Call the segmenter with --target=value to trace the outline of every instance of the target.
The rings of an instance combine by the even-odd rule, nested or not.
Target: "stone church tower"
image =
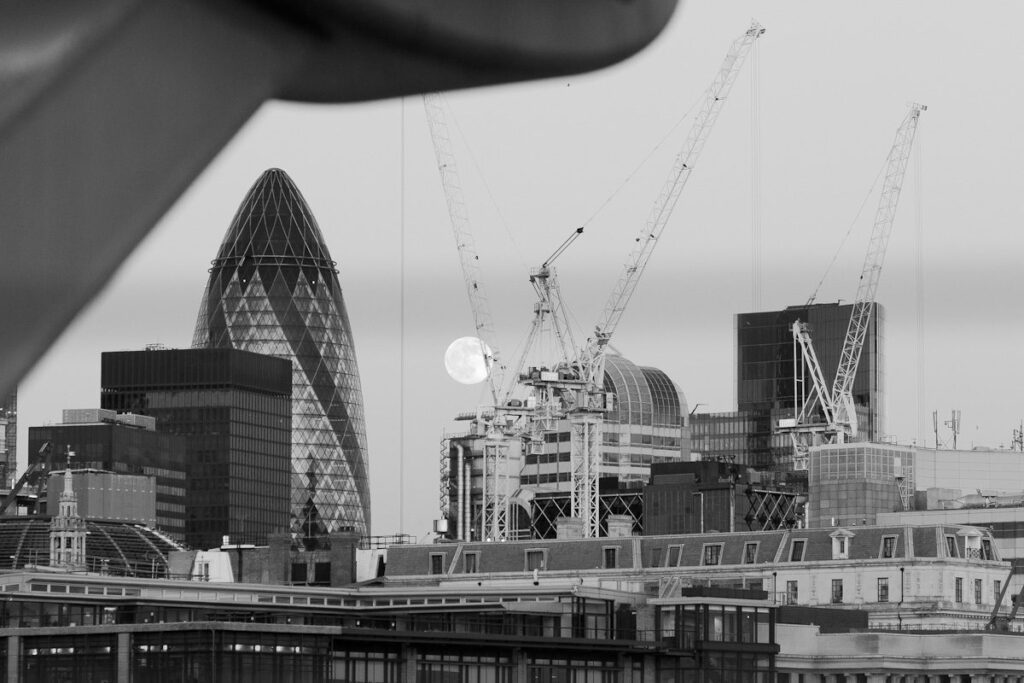
[[[73,453],[69,452],[64,477],[64,487],[59,499],[58,515],[53,516],[50,527],[50,566],[71,569],[86,569],[86,545],[87,533],[85,520],[79,516],[77,506],[77,497],[74,491],[71,461]]]

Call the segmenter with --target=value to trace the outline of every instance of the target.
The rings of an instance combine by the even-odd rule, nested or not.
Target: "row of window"
[[[520,475],[520,482],[523,484],[538,484],[562,482],[567,482],[571,480],[571,472],[562,472],[560,473],[550,473],[535,475]]]
[[[669,544],[666,549],[658,548],[652,549],[651,562],[650,567],[674,567],[681,566],[683,544]],[[713,566],[722,564],[724,543],[706,543],[702,546],[700,566]],[[741,558],[741,564],[751,564],[756,563],[758,550],[760,542],[749,542],[744,544]]]
[[[681,567],[683,544],[670,544],[664,549],[655,547],[651,552],[650,567]],[[703,543],[699,566],[716,566],[722,564],[724,543]],[[528,571],[545,569],[547,551],[543,549],[525,550],[525,568]],[[744,544],[740,560],[741,564],[757,564],[760,542],[748,542]],[[898,535],[883,536],[879,553],[879,558],[895,558]],[[848,559],[849,537],[839,536],[833,539],[833,559]],[[465,552],[463,556],[463,573],[475,573],[479,571],[479,552]],[[806,539],[794,539],[791,544],[789,560],[793,562],[803,561],[806,544]],[[429,574],[445,574],[444,563],[445,553],[431,553],[430,558]],[[603,552],[603,568],[614,568],[618,566],[617,557],[618,547],[604,547]],[[993,559],[989,539],[983,539],[975,557],[982,559]],[[952,543],[951,555],[956,550],[955,537],[949,535],[946,539]],[[838,591],[841,597],[842,590],[841,585]],[[957,602],[963,602],[958,596]],[[887,601],[879,597],[880,602]],[[882,591],[880,583],[880,596]]]
[[[655,617],[659,640],[681,649],[693,649],[699,641],[753,643],[773,643],[771,610],[765,608],[715,605],[673,605],[660,607]]]
[[[967,559],[994,560],[995,556],[992,547],[991,540],[987,538],[968,537],[965,542],[963,557]],[[854,534],[843,535],[839,534],[833,537],[833,559],[848,559],[850,546]],[[893,558],[897,556],[898,535],[890,535],[882,537],[877,557],[885,559]],[[805,541],[800,539],[794,539],[791,544],[789,560],[794,562],[803,560],[805,545]],[[955,535],[946,535],[945,540],[947,557],[960,558],[961,554]]]
[[[876,582],[876,601],[881,603],[890,602],[890,586],[888,577],[877,577]],[[831,580],[831,604],[840,604],[844,603],[844,579],[837,578]],[[786,585],[786,599],[788,604],[799,604],[798,580],[787,580]],[[955,576],[954,587],[954,601],[958,603],[964,603],[964,578]],[[983,579],[973,579],[973,602],[977,605],[983,604]],[[993,600],[997,599],[1002,587],[1000,580],[993,580]]]
[[[541,571],[546,569],[547,549],[529,549],[524,551],[524,571]],[[463,573],[480,573],[480,553],[476,551],[468,551],[461,554],[461,569]],[[619,546],[607,546],[602,549],[602,568],[610,569],[619,567]],[[446,573],[446,553],[430,553],[428,573],[434,575]]]
[[[558,462],[569,462],[571,454],[568,452],[558,452],[554,453],[549,453],[529,454],[525,456],[525,465],[538,464],[546,464]]]
[[[979,605],[983,604],[983,579],[973,579],[973,600],[974,604]],[[957,603],[964,603],[964,579],[961,577],[955,577],[954,582],[954,601]],[[994,600],[997,599],[1001,591],[1001,581],[993,580],[993,590]]]
[[[832,559],[849,559],[849,551],[853,534],[843,535],[839,534],[833,536]],[[882,537],[877,557],[884,559],[896,558],[898,535],[890,535]],[[803,556],[803,541],[794,541],[791,551],[791,561],[800,561]],[[796,543],[801,543],[798,556]]]

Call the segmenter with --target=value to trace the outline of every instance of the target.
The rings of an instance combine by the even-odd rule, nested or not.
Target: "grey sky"
[[[1022,414],[1020,340],[1024,335],[1020,271],[1024,137],[1017,134],[1024,96],[1019,80],[1024,61],[1017,34],[1024,12],[1019,2],[757,2],[688,0],[658,42],[635,59],[595,74],[448,95],[467,148],[456,130],[456,151],[503,356],[510,363],[529,326],[532,297],[526,273],[596,211],[698,98],[716,71],[730,43],[756,17],[767,29],[757,48],[761,143],[762,307],[800,304],[810,295],[877,176],[910,100],[926,104],[879,292],[887,311],[887,430],[904,442],[930,435],[930,411],[963,410],[962,444],[1006,445]],[[61,408],[98,406],[100,351],[139,348],[151,342],[188,347],[210,262],[246,189],[266,167],[279,166],[292,176],[316,214],[338,268],[354,331],[366,407],[375,534],[403,531],[422,537],[437,516],[439,446],[443,429],[459,430],[449,418],[486,400],[483,386],[463,387],[446,376],[442,357],[447,344],[473,329],[420,99],[410,98],[399,100],[351,106],[266,104],[188,191],[91,306],[74,323],[21,386],[20,441],[23,455],[27,427],[59,420]],[[637,364],[661,367],[684,389],[691,406],[699,402],[718,412],[734,408],[733,313],[752,310],[751,65],[748,61],[612,344]],[[565,297],[584,330],[595,322],[689,126],[688,118],[557,262]],[[853,299],[877,200],[877,186],[820,294],[820,302]],[[401,297],[402,139],[404,143],[404,314]],[[404,465],[404,505],[397,504],[399,463]],[[920,249],[924,290],[919,297],[915,266]]]

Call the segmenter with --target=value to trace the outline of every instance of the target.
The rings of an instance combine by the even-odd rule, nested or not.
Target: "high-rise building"
[[[187,438],[183,436],[156,431],[155,420],[137,415],[119,415],[111,409],[64,410],[62,424],[28,427],[29,464],[44,459],[51,468],[69,468],[68,453],[74,453],[73,467],[90,471],[106,471],[116,476],[145,475],[155,478],[155,520],[137,519],[133,521],[153,524],[178,542],[185,539]],[[81,508],[92,513],[102,509],[101,496],[89,496],[89,485],[78,489],[84,495],[84,502],[80,499]],[[135,505],[128,501],[127,486],[118,487],[126,496],[117,503],[122,513],[130,514]],[[121,518],[85,513],[85,517],[109,519]],[[48,494],[48,512],[53,513],[56,508],[49,505],[53,497]]]
[[[292,360],[291,529],[310,547],[339,530],[368,534],[370,527],[370,504],[365,431],[361,387],[351,329],[336,268],[317,223],[307,203],[288,175],[279,169],[268,169],[252,186],[235,215],[211,268],[208,285],[201,304],[193,341],[195,347],[238,348]]]
[[[266,543],[267,535],[286,531],[289,526],[291,417],[291,364],[283,359],[232,349],[163,349],[102,353],[102,408],[155,417],[158,430],[186,436],[185,541],[194,548],[219,547],[225,534],[237,543]],[[90,462],[87,452],[79,460]]]
[[[795,359],[792,326],[798,320],[807,324],[825,380],[830,387],[837,371],[853,305],[828,303],[789,307],[783,310],[741,314],[736,315],[736,355],[737,407],[741,417],[752,420],[756,429],[748,434],[752,461],[745,464],[763,467],[778,467],[784,465],[793,453],[788,435],[772,435],[771,428],[781,418],[794,417],[795,395],[794,373]],[[858,440],[879,440],[884,433],[884,310],[880,304],[874,305],[852,391],[859,424]]]
[[[17,392],[15,388],[0,405],[0,486],[10,486],[17,468]]]

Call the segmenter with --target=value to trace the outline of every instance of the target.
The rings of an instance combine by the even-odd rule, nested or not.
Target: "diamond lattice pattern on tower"
[[[317,223],[306,202],[288,175],[279,169],[269,169],[255,182],[237,211],[213,264],[195,329],[193,346],[230,347],[287,358],[293,361],[291,531],[309,547],[323,546],[329,533],[348,530],[369,534],[370,508],[362,393],[350,326],[336,269]]]

